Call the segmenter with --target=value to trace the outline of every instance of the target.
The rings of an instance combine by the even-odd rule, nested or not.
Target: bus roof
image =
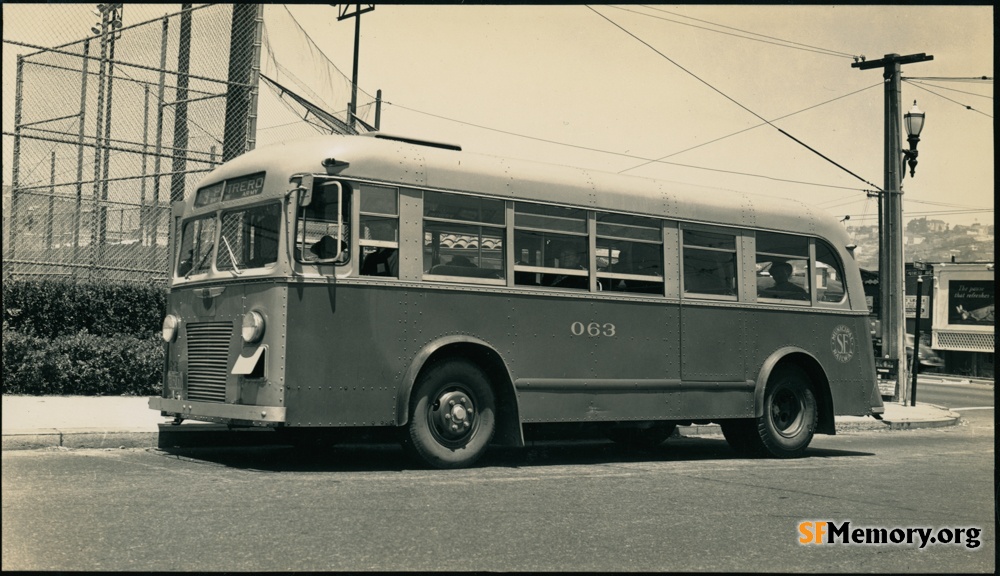
[[[402,186],[484,194],[507,199],[523,199],[591,209],[630,213],[686,221],[800,233],[821,236],[843,249],[849,242],[846,232],[832,215],[807,202],[564,166],[483,155],[457,150],[455,145],[434,145],[428,141],[372,133],[364,136],[320,136],[253,150],[219,167],[206,177],[201,186],[264,170],[270,183],[266,187],[284,186],[289,175],[297,173],[331,173],[340,177],[376,181]],[[323,161],[335,161],[330,169],[325,168]]]

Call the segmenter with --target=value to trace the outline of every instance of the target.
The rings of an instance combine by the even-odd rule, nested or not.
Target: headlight
[[[169,343],[173,341],[176,337],[181,320],[176,315],[169,314],[164,317],[162,328],[162,337],[165,342]]]
[[[263,317],[258,311],[250,311],[243,316],[242,335],[244,342],[251,343],[258,341],[263,336],[265,323]]]

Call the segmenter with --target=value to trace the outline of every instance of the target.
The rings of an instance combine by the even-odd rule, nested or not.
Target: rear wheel
[[[774,457],[787,458],[800,456],[810,443],[816,429],[818,416],[817,404],[807,376],[802,369],[794,365],[785,365],[777,368],[768,381],[765,393],[763,414],[757,421],[758,436],[765,450]]]
[[[431,366],[418,380],[411,400],[409,424],[403,444],[411,454],[426,464],[438,468],[457,468],[469,466],[481,457],[491,440],[495,430],[495,397],[489,381],[478,367],[466,360],[454,359]]]
[[[784,365],[775,369],[768,381],[765,390],[763,415],[754,419],[724,421],[721,426],[723,434],[730,445],[738,454],[752,456],[772,456],[780,458],[800,457],[810,443],[817,425],[818,411],[815,396],[810,386],[808,377],[802,369],[794,365]]]

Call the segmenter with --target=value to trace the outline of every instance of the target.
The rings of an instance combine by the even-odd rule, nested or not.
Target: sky
[[[986,6],[817,6],[681,5],[436,6],[380,5],[362,16],[358,84],[367,93],[383,90],[382,131],[462,145],[464,150],[642,176],[750,193],[801,198],[857,225],[876,225],[877,206],[864,191],[883,186],[884,104],[881,71],[852,69],[853,55],[875,60],[889,53],[933,55],[933,61],[905,65],[902,85],[902,110],[918,105],[927,115],[915,178],[904,179],[904,218],[928,216],[954,224],[993,221],[993,7]],[[337,21],[337,8],[327,4],[289,5],[289,11],[324,53],[346,75],[352,72],[354,21]],[[4,38],[48,45],[35,26],[29,40],[18,27],[21,10],[43,11],[53,34],[73,24],[73,5],[4,5]],[[761,121],[765,118],[861,178],[854,177]],[[13,47],[4,43],[4,99],[8,99]],[[9,106],[4,106],[4,131],[10,131]],[[954,80],[990,76],[989,83]]]

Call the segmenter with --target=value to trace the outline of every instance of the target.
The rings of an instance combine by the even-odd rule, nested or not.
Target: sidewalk
[[[213,441],[225,442],[239,438],[241,442],[251,438],[248,434],[271,432],[264,428],[245,429],[230,431],[223,425],[188,421],[180,426],[173,426],[156,411],[149,409],[147,397],[17,396],[3,396],[2,401],[2,450],[18,450],[51,447],[80,448],[116,448],[155,447],[159,446],[161,430],[164,434],[183,435],[193,431]],[[882,421],[869,417],[841,416],[836,418],[837,432],[864,430],[895,430],[956,425],[961,415],[931,404],[918,403],[915,407],[903,406],[897,402],[886,402]],[[718,425],[678,427],[680,436],[722,435]]]

